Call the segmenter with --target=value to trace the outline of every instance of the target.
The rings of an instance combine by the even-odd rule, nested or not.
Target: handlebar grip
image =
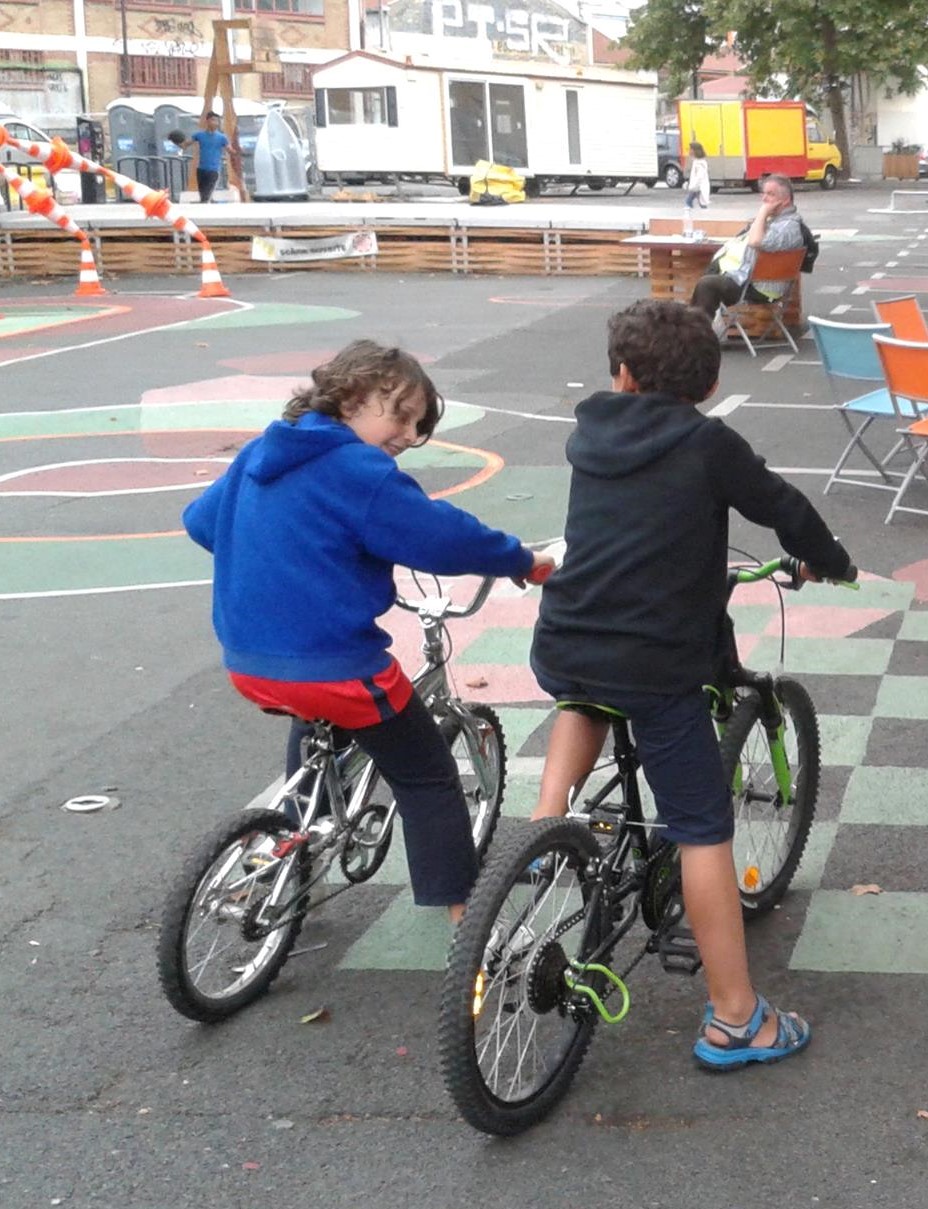
[[[854,583],[858,580],[859,569],[855,564],[850,563],[842,579],[845,582],[850,583]]]
[[[556,568],[552,565],[546,564],[542,564],[534,568],[526,574],[525,581],[530,584],[537,585],[543,584],[550,576]]]

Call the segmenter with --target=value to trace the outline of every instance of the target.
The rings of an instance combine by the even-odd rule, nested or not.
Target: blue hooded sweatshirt
[[[363,441],[338,420],[310,411],[295,424],[277,420],[241,450],[227,472],[184,510],[183,521],[192,539],[214,554],[213,622],[229,671],[283,681],[340,681],[372,676],[388,667],[391,637],[375,623],[395,602],[394,563],[440,575],[474,574],[512,577],[526,575],[534,559],[515,537],[487,528],[473,516],[442,501],[433,501],[384,451]]]

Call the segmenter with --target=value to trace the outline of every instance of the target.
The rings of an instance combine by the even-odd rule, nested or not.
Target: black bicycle
[[[637,756],[626,719],[609,712],[615,746],[606,783],[583,802],[577,786],[568,818],[521,824],[493,846],[456,932],[443,985],[440,1025],[443,1076],[452,1099],[469,1124],[489,1134],[513,1135],[540,1121],[565,1094],[589,1047],[597,1020],[618,1024],[629,1010],[628,975],[646,954],[655,953],[666,971],[695,974],[701,962],[683,912],[678,848],[662,838],[660,823],[645,819],[639,789]],[[707,695],[717,730],[726,777],[732,788],[735,823],[734,852],[744,913],[749,919],[770,910],[782,899],[802,858],[814,817],[820,774],[820,744],[816,710],[806,690],[795,679],[749,671],[738,660],[732,624],[728,625],[728,652]],[[784,556],[762,565],[730,569],[729,596],[737,585],[772,578],[779,588],[799,589],[802,582],[798,560]],[[649,935],[617,969],[611,968],[613,952],[640,919]]]

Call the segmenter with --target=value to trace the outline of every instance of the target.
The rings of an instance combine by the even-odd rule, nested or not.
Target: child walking
[[[302,719],[323,718],[351,732],[390,786],[401,814],[414,898],[419,905],[445,905],[456,923],[478,871],[469,818],[455,763],[438,727],[389,650],[392,639],[376,622],[395,603],[394,563],[440,575],[478,574],[510,577],[521,583],[534,568],[551,565],[551,558],[533,554],[514,537],[486,527],[470,514],[430,497],[395,464],[402,451],[428,441],[443,411],[442,399],[416,359],[400,350],[359,339],[313,372],[313,387],[290,400],[282,416],[239,452],[229,469],[183,512],[189,536],[214,555],[213,620],[231,682],[241,694],[262,707],[287,710]]]
[[[691,161],[690,166],[690,174],[684,198],[684,204],[687,210],[692,211],[697,201],[701,209],[706,209],[709,205],[711,189],[707,156],[701,143],[694,141],[689,144]]]
[[[695,408],[716,390],[720,347],[705,312],[673,301],[638,301],[610,319],[608,351],[612,388],[580,402],[566,454],[572,468],[564,563],[545,584],[530,659],[541,688],[566,706],[556,715],[534,819],[566,814],[570,787],[591,771],[610,727],[596,704],[623,712],[630,720],[640,760],[668,839],[680,845],[684,904],[704,967],[709,1003],[694,1049],[696,1060],[715,1071],[778,1060],[802,1050],[811,1039],[810,1025],[799,1017],[773,1008],[752,988],[732,849],[733,807],[703,690],[724,640],[729,509],[775,531],[785,551],[805,561],[805,578],[841,578],[849,567],[849,557],[803,494],[767,468],[741,436]]]

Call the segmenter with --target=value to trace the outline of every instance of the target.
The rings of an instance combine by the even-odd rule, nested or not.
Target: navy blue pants
[[[388,720],[350,732],[361,749],[369,756],[393,792],[402,821],[414,902],[425,907],[464,903],[477,877],[477,860],[472,837],[469,816],[456,765],[449,748],[435,722],[415,692],[404,709]],[[300,766],[300,742],[307,728],[295,719],[287,742],[287,778]],[[336,729],[336,744],[346,732]]]

